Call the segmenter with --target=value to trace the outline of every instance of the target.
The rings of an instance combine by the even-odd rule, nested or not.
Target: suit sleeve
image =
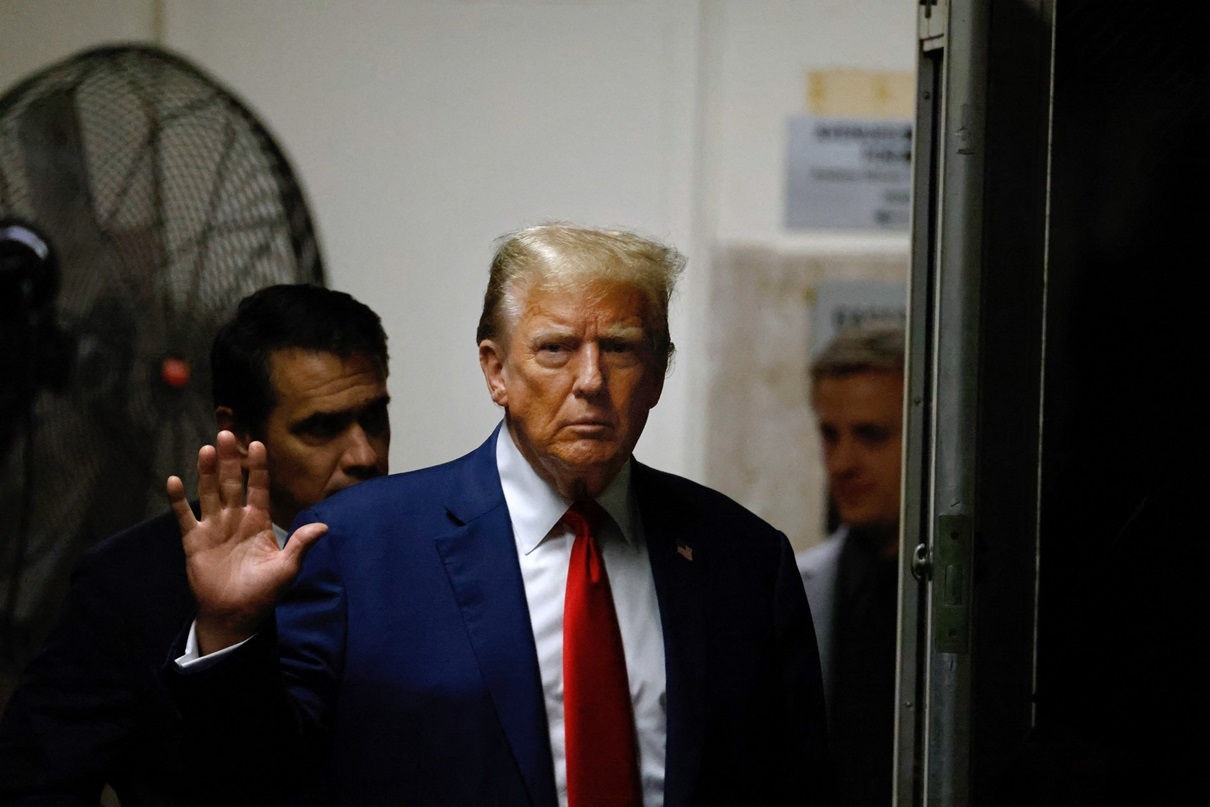
[[[331,567],[330,534],[311,548],[299,578],[276,609],[275,619],[249,641],[200,671],[184,670],[170,661],[164,673],[184,721],[188,765],[208,779],[221,780],[266,804],[323,792],[326,773],[324,766],[331,740],[331,710],[340,670],[344,620],[344,594]]]
[[[108,774],[125,766],[123,758],[131,753],[136,721],[142,708],[135,662],[122,637],[120,614],[112,613],[99,575],[86,565],[78,568],[59,622],[39,654],[30,662],[0,721],[0,803],[8,805],[39,804],[97,804]]]

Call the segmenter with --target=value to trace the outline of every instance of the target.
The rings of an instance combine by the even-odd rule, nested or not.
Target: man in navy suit
[[[124,805],[221,804],[243,789],[239,782],[197,782],[183,764],[188,740],[160,676],[167,646],[195,613],[176,518],[169,512],[104,540],[88,552],[77,567],[58,626],[26,671],[0,722],[0,805],[97,804],[107,783]],[[272,523],[289,527],[299,510],[342,488],[386,472],[389,440],[386,337],[377,314],[345,293],[315,286],[278,284],[245,297],[233,318],[219,330],[212,347],[211,365],[216,422],[233,433],[236,469],[244,463],[248,444],[262,440],[274,479]]]
[[[368,482],[304,511],[281,551],[266,529],[269,477],[254,443],[245,499],[231,434],[199,452],[201,520],[187,508],[180,479],[169,480],[169,494],[180,521],[199,613],[187,651],[169,675],[199,748],[199,769],[211,776],[252,764],[288,803],[304,797],[292,788],[307,780],[311,797],[348,804],[589,805],[829,804],[821,676],[808,606],[786,536],[718,492],[638,463],[631,453],[661,392],[672,349],[666,307],[683,259],[675,250],[632,234],[554,224],[525,229],[501,241],[494,259],[477,336],[481,369],[504,421],[478,450],[444,465]],[[576,535],[571,505],[592,515],[624,656],[622,705],[610,708],[597,690],[587,693],[588,707],[620,721],[634,746],[579,788],[580,745],[573,747],[572,723],[584,717],[564,699],[583,662],[568,663]],[[638,784],[627,796],[594,796],[593,789],[634,770]],[[588,757],[604,752],[604,737],[588,739]]]

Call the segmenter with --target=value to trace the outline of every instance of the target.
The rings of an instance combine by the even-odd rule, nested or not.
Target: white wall
[[[717,142],[710,168],[717,176],[713,197],[716,206],[714,235],[721,241],[772,242],[785,248],[807,250],[846,247],[856,250],[906,248],[906,237],[869,234],[789,233],[782,227],[787,116],[806,112],[807,71],[837,68],[914,71],[916,3],[906,0],[733,0],[716,4],[720,18],[710,60],[717,72],[708,135]]]
[[[97,2],[82,0],[0,0],[0,92],[27,75],[78,50],[106,42],[151,38],[154,33],[154,0],[104,0]]]
[[[710,364],[709,255],[719,242],[757,241],[792,250],[906,250],[906,239],[860,235],[788,234],[781,229],[785,117],[804,111],[806,69],[835,66],[913,69],[915,5],[907,0],[444,0],[305,2],[294,0],[0,0],[0,78],[5,84],[88,43],[155,36],[222,80],[260,115],[288,153],[309,196],[333,286],[347,290],[379,310],[391,335],[394,441],[391,466],[398,471],[445,459],[476,446],[499,416],[482,389],[473,338],[492,239],[509,230],[549,218],[631,227],[671,241],[688,253],[691,263],[674,306],[672,327],[679,349],[674,373],[637,452],[645,461],[697,478],[704,478],[700,405]]]

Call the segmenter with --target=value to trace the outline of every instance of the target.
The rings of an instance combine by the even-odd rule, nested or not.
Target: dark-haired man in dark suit
[[[0,722],[0,805],[97,803],[107,783],[124,805],[229,803],[239,783],[197,781],[183,767],[185,736],[176,711],[160,682],[166,647],[195,613],[176,518],[169,512],[102,541],[88,552],[76,568],[62,618],[40,654],[30,663]],[[234,317],[216,334],[211,357],[216,423],[234,434],[235,463],[246,464],[247,448],[254,440],[263,443],[273,478],[271,519],[280,541],[300,510],[341,489],[386,472],[389,438],[386,337],[377,314],[345,293],[310,285],[279,285],[265,288],[242,300]]]

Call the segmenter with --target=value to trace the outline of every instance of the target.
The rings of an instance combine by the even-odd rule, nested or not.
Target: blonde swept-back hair
[[[644,323],[650,340],[649,345],[662,373],[666,371],[674,349],[668,327],[668,307],[675,283],[685,264],[685,257],[674,248],[627,231],[589,228],[558,222],[552,222],[526,228],[499,238],[493,260],[476,337],[477,343],[505,335],[520,317],[525,300],[533,289],[585,288],[596,283],[618,283],[641,291],[649,304]]]

